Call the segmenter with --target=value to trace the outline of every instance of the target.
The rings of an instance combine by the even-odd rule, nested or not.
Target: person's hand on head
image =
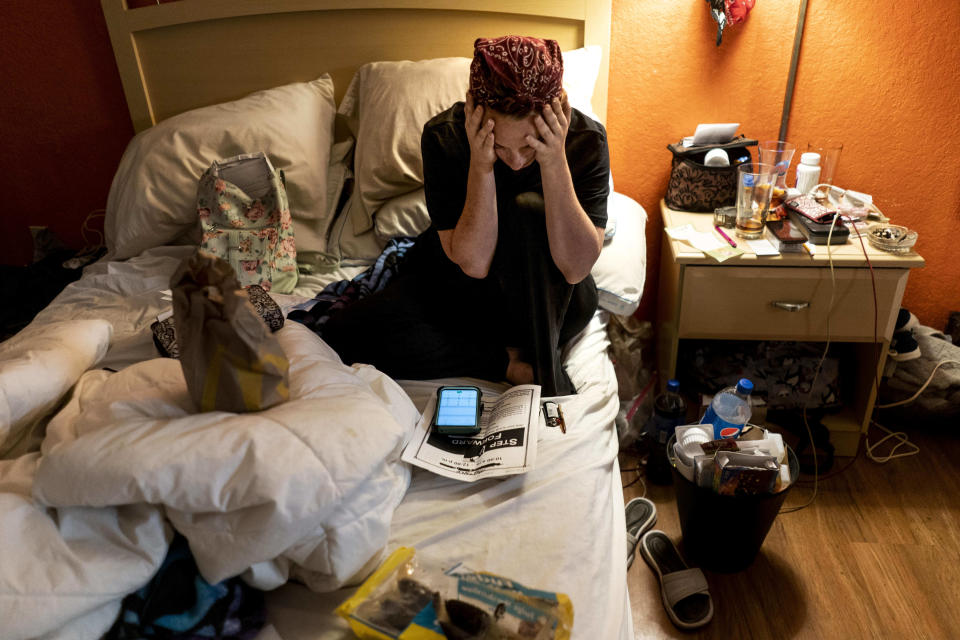
[[[486,113],[483,105],[475,105],[472,95],[467,91],[465,106],[465,126],[471,153],[471,162],[477,162],[480,169],[492,170],[496,157],[494,149],[494,123],[492,119],[488,118],[484,120]]]
[[[555,166],[559,163],[566,162],[565,149],[565,139],[569,126],[571,108],[565,92],[561,98],[554,98],[552,102],[544,106],[540,115],[536,116],[534,123],[539,133],[539,139],[530,135],[526,136],[527,143],[535,150],[537,162],[544,168]]]

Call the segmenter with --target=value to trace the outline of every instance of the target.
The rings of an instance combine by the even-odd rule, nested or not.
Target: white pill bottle
[[[796,188],[803,194],[808,194],[815,188],[819,181],[821,171],[820,162],[820,154],[813,152],[806,152],[801,155],[800,162],[796,169]]]

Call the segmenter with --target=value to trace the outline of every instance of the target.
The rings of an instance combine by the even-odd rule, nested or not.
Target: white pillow
[[[646,251],[645,228],[647,214],[641,205],[625,195],[611,192],[608,201],[608,219],[614,219],[616,232],[604,246],[597,261],[591,271],[597,286],[600,307],[617,315],[630,315],[637,309],[644,287],[646,268]]]
[[[108,254],[113,259],[123,259],[138,255],[147,249],[166,244],[191,244],[199,242],[199,227],[195,204],[198,180],[213,161],[244,153],[264,151],[276,167],[284,171],[298,251],[322,251],[326,249],[326,234],[336,203],[328,201],[328,166],[333,139],[335,110],[333,81],[326,74],[310,82],[296,83],[257,92],[238,100],[192,110],[167,119],[135,136],[125,151],[112,184],[107,203],[105,225]]]
[[[358,234],[371,228],[385,203],[401,196],[417,197],[413,194],[422,188],[423,178],[420,139],[424,124],[432,117],[464,98],[468,87],[470,58],[456,57],[416,61],[378,62],[365,64],[355,73],[338,111],[349,119],[357,140],[354,169],[356,180],[352,198],[359,199],[359,206],[351,208],[353,233]],[[601,52],[599,45],[563,52],[564,66],[563,83],[573,107],[598,120],[590,104],[599,69]],[[425,228],[422,218],[407,221],[402,219],[403,214],[422,215],[426,208],[405,199],[400,207],[395,205],[383,214],[388,218],[377,225],[377,235],[387,238],[394,229]]]
[[[376,235],[381,242],[385,242],[392,238],[404,236],[409,237],[417,236],[428,228],[431,222],[426,206],[424,189],[421,187],[415,191],[393,198],[382,204],[375,215],[375,227]]]
[[[602,49],[598,44],[569,51],[562,53],[564,63],[563,86],[567,92],[569,101],[572,106],[597,121],[603,123],[602,119],[595,113],[592,104],[592,99],[599,71],[602,54]]]
[[[356,136],[357,144],[354,160],[355,184],[354,196],[359,198],[366,220],[354,216],[354,232],[359,233],[372,227],[374,212],[388,199],[414,191],[422,186],[423,179],[420,139],[424,124],[431,118],[465,97],[468,86],[470,58],[441,58],[418,61],[376,62],[365,64],[355,73],[338,110],[347,117]]]

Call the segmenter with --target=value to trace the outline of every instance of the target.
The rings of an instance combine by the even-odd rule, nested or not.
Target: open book
[[[432,397],[425,408],[413,437],[404,450],[401,458],[405,461],[443,476],[464,481],[523,473],[532,469],[535,464],[540,417],[540,385],[520,385],[509,389],[499,396],[484,395],[479,434],[468,436],[438,434],[430,427],[436,407],[436,396]]]

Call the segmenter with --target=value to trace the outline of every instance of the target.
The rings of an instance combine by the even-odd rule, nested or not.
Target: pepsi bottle
[[[672,379],[668,381],[666,391],[657,396],[654,403],[654,412],[647,426],[647,437],[650,444],[650,451],[646,468],[646,474],[648,479],[655,484],[667,485],[672,483],[672,475],[667,455],[667,442],[674,433],[676,426],[684,424],[686,416],[686,404],[679,392],[679,381]]]
[[[727,387],[715,395],[704,416],[701,420],[701,424],[712,424],[714,428],[714,439],[734,439],[738,437],[744,426],[750,419],[752,412],[749,397],[754,387],[749,379],[741,378],[735,387]]]

